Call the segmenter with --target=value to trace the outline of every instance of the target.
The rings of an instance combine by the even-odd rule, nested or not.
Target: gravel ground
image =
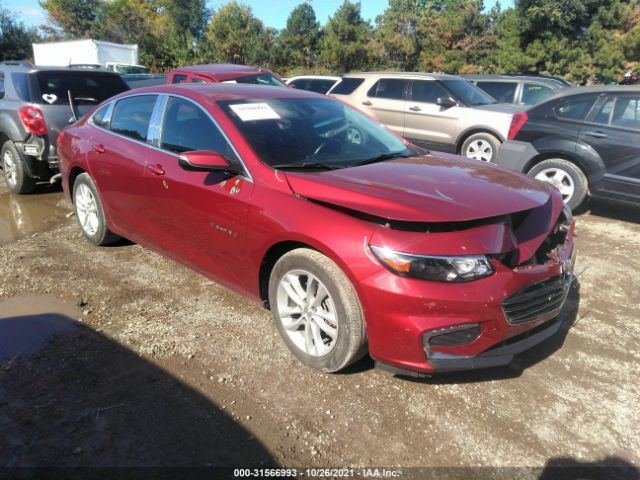
[[[138,245],[124,242],[109,248],[96,248],[83,239],[73,217],[65,217],[69,208],[58,193],[54,203],[57,221],[44,229],[0,246],[0,317],[33,321],[35,325],[65,325],[65,332],[38,346],[0,362],[0,466],[155,465],[238,465],[437,467],[543,467],[551,465],[614,465],[640,468],[640,256],[640,212],[600,205],[577,217],[578,277],[563,311],[565,330],[506,368],[411,380],[373,369],[371,360],[364,360],[343,374],[322,374],[300,365],[281,343],[268,311],[193,272]],[[8,194],[0,180],[0,196]]]

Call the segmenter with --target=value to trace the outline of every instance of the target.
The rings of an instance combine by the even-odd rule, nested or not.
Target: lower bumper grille
[[[570,287],[571,281],[571,275],[563,275],[546,280],[529,286],[513,294],[502,302],[503,310],[508,322],[512,324],[520,324],[533,321],[552,318],[558,315],[561,309]]]

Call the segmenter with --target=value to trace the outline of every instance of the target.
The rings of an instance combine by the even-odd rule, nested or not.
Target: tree
[[[206,5],[206,0],[161,0],[160,4],[163,8],[178,32],[187,33],[194,39],[200,38],[203,34],[211,13]]]
[[[389,0],[389,6],[384,13],[376,18],[375,49],[378,63],[390,68],[407,71],[416,70],[420,53],[420,40],[419,29],[420,19],[429,2],[425,0]]]
[[[286,26],[279,35],[277,42],[277,64],[287,69],[294,67],[305,67],[309,69],[316,66],[319,42],[321,37],[321,33],[320,26],[316,18],[315,12],[310,3],[306,2],[294,8],[288,17]]]
[[[41,0],[40,4],[43,9],[46,10],[53,23],[59,27],[67,37],[74,38],[81,38],[85,36],[94,28],[96,19],[99,15],[103,2],[100,0]]]
[[[16,22],[6,10],[0,6],[0,61],[9,60],[20,60],[32,57],[32,43],[38,41],[39,37],[37,31],[33,28],[29,28],[20,22]]]
[[[320,58],[325,67],[335,72],[346,72],[357,69],[365,69],[370,63],[370,42],[372,38],[372,28],[361,16],[361,3],[353,3],[348,0],[344,0],[334,16],[330,18],[325,28],[321,46]]]
[[[267,45],[268,38],[263,25],[253,14],[251,8],[236,1],[232,1],[219,9],[213,16],[206,30],[206,42],[204,56],[209,61],[238,63],[243,64],[259,64],[268,58]]]

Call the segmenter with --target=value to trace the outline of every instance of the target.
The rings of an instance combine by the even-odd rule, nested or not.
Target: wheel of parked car
[[[2,147],[1,153],[2,161],[2,167],[7,187],[13,192],[19,194],[24,194],[32,192],[35,187],[35,182],[27,173],[23,157],[17,149],[12,141],[6,141]]]
[[[366,353],[366,330],[361,306],[353,286],[342,270],[331,260],[317,251],[301,248],[292,251],[283,256],[275,265],[270,277],[269,288],[269,301],[277,327],[286,344],[295,356],[308,366],[328,372],[335,372],[358,360]]]
[[[549,159],[536,164],[527,174],[536,179],[551,183],[559,190],[563,197],[564,202],[572,209],[577,208],[584,200],[588,192],[588,181],[585,175],[579,167],[570,161],[562,159]]]
[[[86,173],[82,173],[76,178],[73,189],[73,202],[77,219],[84,235],[88,240],[96,245],[103,245],[115,242],[121,238],[109,230],[107,226],[103,208],[100,198],[94,183],[90,176]]]
[[[489,162],[493,161],[497,156],[500,145],[499,139],[489,133],[481,132],[472,135],[466,139],[462,146],[461,151],[462,155],[471,158],[478,160]]]

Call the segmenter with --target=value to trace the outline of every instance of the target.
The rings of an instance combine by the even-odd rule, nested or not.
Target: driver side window
[[[230,148],[224,136],[202,108],[190,101],[175,97],[169,97],[165,111],[160,142],[160,148],[176,153],[197,150],[206,150],[227,154]]]

